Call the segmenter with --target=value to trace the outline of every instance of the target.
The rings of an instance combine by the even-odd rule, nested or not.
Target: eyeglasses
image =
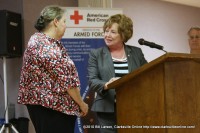
[[[190,36],[189,39],[191,40],[196,39],[200,39],[200,36],[196,35],[197,36]]]

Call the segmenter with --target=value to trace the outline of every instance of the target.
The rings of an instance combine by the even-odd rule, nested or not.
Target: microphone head
[[[141,37],[138,41],[138,42],[140,45],[144,45],[144,41],[146,41],[142,38]]]

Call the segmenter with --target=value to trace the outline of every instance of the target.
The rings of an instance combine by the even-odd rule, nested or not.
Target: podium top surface
[[[131,78],[135,77],[140,74],[160,64],[167,62],[171,62],[186,61],[192,60],[193,61],[200,62],[200,54],[196,54],[182,53],[167,53],[163,55],[148,63],[133,71],[127,75],[119,79],[108,85],[108,88],[115,88],[119,86],[119,85],[124,83]]]

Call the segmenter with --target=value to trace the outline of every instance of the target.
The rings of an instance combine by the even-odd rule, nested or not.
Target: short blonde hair
[[[195,30],[200,31],[200,27],[198,26],[192,26],[187,33],[189,35],[191,30]]]

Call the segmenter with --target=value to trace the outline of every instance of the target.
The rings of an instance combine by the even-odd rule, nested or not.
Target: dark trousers
[[[77,117],[78,116],[68,115],[67,115],[63,113],[47,108],[44,107],[39,105],[27,105],[27,108],[31,119],[35,129],[36,133],[74,133],[75,122]]]
[[[116,111],[113,113],[107,113],[101,112],[97,112],[97,117],[100,127],[100,132],[103,133],[117,133],[117,128],[115,128],[113,127],[117,125],[116,115]]]

